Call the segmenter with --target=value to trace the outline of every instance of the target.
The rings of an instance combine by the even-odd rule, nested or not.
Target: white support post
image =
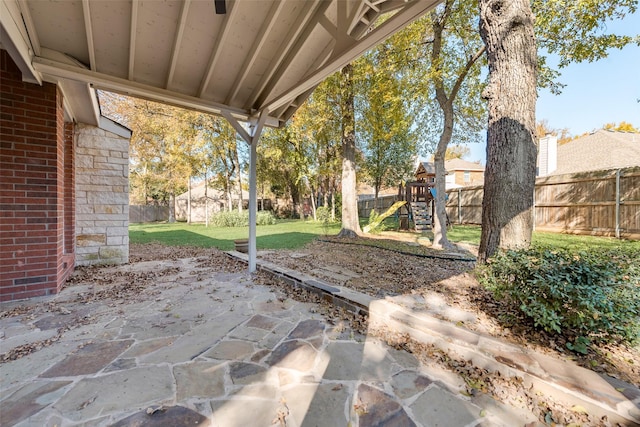
[[[257,146],[265,123],[268,116],[268,110],[262,110],[257,119],[251,119],[249,131],[248,133],[231,114],[223,114],[224,116],[250,147],[249,184],[249,229],[248,244],[249,272],[252,273],[256,271],[257,258],[256,231],[257,205],[257,174],[256,170],[257,160]]]
[[[249,272],[252,273],[256,271],[257,255],[257,246],[256,242],[257,234],[256,226],[257,210],[257,187],[256,183],[257,175],[256,171],[257,155],[257,141],[250,144],[249,186],[249,239],[248,243],[249,265]]]

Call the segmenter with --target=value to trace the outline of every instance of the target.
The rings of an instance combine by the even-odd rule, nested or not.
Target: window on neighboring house
[[[446,175],[445,182],[449,184],[451,184],[455,183],[455,173],[450,173]]]
[[[471,172],[469,171],[464,171],[464,182],[467,183],[471,182]]]

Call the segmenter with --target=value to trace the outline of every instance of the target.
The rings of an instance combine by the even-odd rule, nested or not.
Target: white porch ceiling
[[[267,125],[278,126],[288,119],[314,88],[326,77],[435,6],[440,0],[227,0],[225,15],[215,15],[213,0],[1,0],[0,5],[1,43],[21,69],[25,80],[36,82],[53,81],[68,89],[67,97],[102,89],[222,115],[230,114],[238,120],[250,120],[263,111],[268,111]],[[89,119],[95,115],[84,113],[76,106],[76,114]]]

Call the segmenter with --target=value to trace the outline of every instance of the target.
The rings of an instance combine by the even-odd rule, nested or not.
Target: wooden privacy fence
[[[369,218],[372,208],[379,214],[385,212],[388,208],[392,206],[394,202],[398,200],[398,195],[389,195],[387,196],[378,196],[377,202],[372,198],[358,201],[358,216],[361,218]]]
[[[163,221],[168,221],[169,217],[169,206],[145,205],[129,205],[129,223],[139,223]]]
[[[542,177],[536,179],[534,203],[534,222],[536,230],[622,237],[634,239],[640,239],[640,166],[631,168],[597,171]],[[452,223],[481,224],[483,186],[475,186],[448,190],[447,212]]]

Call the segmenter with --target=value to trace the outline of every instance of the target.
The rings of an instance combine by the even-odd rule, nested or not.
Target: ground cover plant
[[[529,249],[504,251],[499,253],[484,266],[478,268],[478,278],[500,300],[525,314],[538,327],[551,334],[558,334],[567,338],[566,347],[587,355],[590,343],[610,343],[618,341],[634,345],[640,338],[640,251],[632,248],[627,249],[617,248],[613,249],[598,247],[577,251],[548,246],[533,246]]]

